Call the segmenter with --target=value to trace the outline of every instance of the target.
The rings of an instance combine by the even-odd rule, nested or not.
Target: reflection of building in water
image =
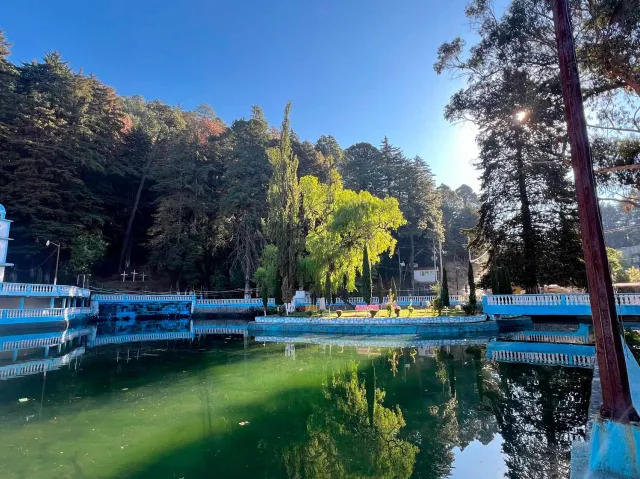
[[[423,357],[434,357],[435,355],[435,347],[431,346],[422,346],[417,348],[418,354],[418,356]]]
[[[289,343],[285,345],[285,357],[291,357],[294,361],[295,359],[295,352],[296,354],[295,348],[295,344],[291,343]]]

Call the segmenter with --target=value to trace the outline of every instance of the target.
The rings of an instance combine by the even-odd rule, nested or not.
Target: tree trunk
[[[535,233],[532,223],[532,218],[529,199],[526,187],[525,175],[522,154],[521,145],[518,144],[516,157],[519,193],[519,197],[521,205],[522,227],[523,229],[522,236],[524,248],[524,267],[523,285],[528,293],[536,293],[538,285],[537,278],[536,249],[535,241],[536,243]]]
[[[119,263],[118,267],[120,272],[122,269],[131,238],[132,227],[136,216],[139,203],[146,179],[147,179],[153,157],[154,156],[150,154],[145,165],[144,171],[139,183],[136,195],[132,209],[130,213],[124,240],[120,254]]]
[[[414,271],[415,255],[415,248],[414,235],[410,233],[409,237],[410,241],[410,247],[409,268],[410,274],[411,294],[414,295],[415,293],[415,275]]]
[[[402,291],[402,270],[400,254],[400,249],[398,244],[397,249],[398,260],[399,276],[399,290]]]

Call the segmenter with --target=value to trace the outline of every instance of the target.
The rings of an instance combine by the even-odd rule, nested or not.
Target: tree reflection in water
[[[285,452],[284,459],[287,475],[292,478],[358,478],[362,477],[389,478],[409,478],[412,474],[418,448],[400,437],[405,423],[400,407],[390,408],[383,406],[385,391],[373,387],[373,405],[371,418],[365,382],[358,375],[358,363],[352,363],[343,370],[335,372],[323,386],[324,397],[328,401],[316,408],[307,421],[308,440],[306,444],[293,447]]]

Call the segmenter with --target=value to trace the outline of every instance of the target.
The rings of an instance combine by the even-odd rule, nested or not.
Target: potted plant
[[[378,311],[379,310],[369,310],[370,317],[373,318],[377,315]]]
[[[401,312],[401,307],[398,305],[395,306],[395,311],[396,317],[399,317]]]
[[[342,314],[342,310],[336,310],[337,317],[340,318]]]

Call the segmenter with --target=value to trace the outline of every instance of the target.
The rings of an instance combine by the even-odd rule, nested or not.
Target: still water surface
[[[570,441],[584,434],[592,372],[584,369],[487,362],[483,346],[401,348],[369,347],[365,339],[360,347],[267,343],[209,336],[200,341],[109,346],[89,349],[76,367],[0,382],[0,475],[3,479],[58,478],[335,478],[568,478]]]

